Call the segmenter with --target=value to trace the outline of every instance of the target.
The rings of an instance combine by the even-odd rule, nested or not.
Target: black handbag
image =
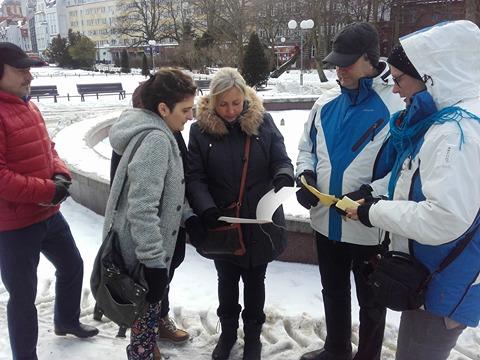
[[[113,218],[109,230],[96,256],[91,276],[90,283],[92,294],[96,301],[96,311],[99,311],[107,317],[122,327],[131,327],[134,321],[145,311],[147,303],[146,298],[148,291],[148,284],[145,278],[143,265],[138,263],[132,271],[128,271],[126,267],[122,256],[117,233],[113,228]],[[135,144],[128,160],[130,162],[143,139],[148,135],[149,131],[145,131],[139,138]],[[127,179],[126,175],[121,188],[115,207],[114,214],[118,208],[118,201],[124,189]]]
[[[229,255],[240,256],[244,255],[246,251],[241,224],[237,223],[234,223],[216,228],[207,230],[205,237],[200,243],[197,249],[199,253],[207,257],[210,255]],[[220,209],[222,216],[235,217],[240,217],[240,210],[243,199],[248,167],[251,141],[251,137],[247,136],[245,141],[242,173],[238,201],[232,204],[226,208]]]
[[[213,229],[207,230],[205,238],[202,241],[199,246],[200,253],[204,255],[234,255],[239,256],[244,255],[246,251],[243,238],[241,224],[233,223]],[[239,207],[236,202],[231,207],[224,209],[220,209],[222,216],[235,217],[239,217]]]
[[[374,266],[374,270],[369,277],[369,281],[373,289],[375,300],[379,303],[393,310],[400,311],[417,309],[424,304],[425,298],[425,289],[430,273],[428,269],[419,261],[409,254],[401,252],[389,251],[378,259]]]
[[[430,272],[428,268],[413,256],[409,254],[396,251],[390,251],[378,256],[370,262],[374,270],[369,275],[368,280],[374,292],[375,301],[379,304],[396,311],[414,310],[420,308],[425,302],[425,295],[427,287],[434,275],[444,270],[464,249],[473,237],[473,232],[469,230],[466,235],[453,249],[433,272]],[[387,249],[390,242],[388,231],[383,244]]]

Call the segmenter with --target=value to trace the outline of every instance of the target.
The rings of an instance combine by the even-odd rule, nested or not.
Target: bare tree
[[[253,23],[252,12],[253,8],[251,0],[191,0],[195,7],[201,13],[199,23],[192,23],[192,27],[197,31],[205,32],[214,42],[218,50],[223,49],[221,52],[225,53],[224,49],[227,48],[233,53],[234,61],[226,64],[231,65],[239,65],[243,56],[243,48],[253,27]],[[225,56],[222,61],[218,60],[225,65]]]
[[[273,63],[275,59],[275,45],[278,40],[278,36],[287,35],[283,32],[292,15],[290,10],[295,2],[299,0],[285,0],[281,1],[273,0],[254,0],[253,5],[255,16],[256,29],[257,33],[261,34],[261,38],[266,44],[269,50],[269,54],[271,61],[271,68],[274,64]]]
[[[120,15],[116,19],[116,26],[115,31],[131,39],[133,45],[145,44],[149,40],[155,40],[159,41],[169,37],[171,33],[171,23],[168,16],[168,5],[166,1],[162,0],[119,0],[118,7],[120,11]]]
[[[308,0],[308,9],[310,14],[311,14],[315,24],[313,36],[309,40],[312,42],[316,49],[315,58],[318,74],[321,82],[325,82],[328,81],[323,70],[323,65],[322,61],[324,57],[330,50],[330,44],[335,34],[344,24],[348,22],[344,6],[341,2],[334,0]]]
[[[222,0],[222,11],[217,13],[214,22],[215,33],[222,36],[235,52],[237,65],[241,64],[244,52],[244,45],[248,39],[249,33],[253,26],[251,19],[253,18],[252,10],[253,11],[250,0]]]
[[[222,4],[223,0],[190,0],[190,3],[194,10],[197,15],[196,20],[198,21],[192,22],[192,27],[197,31],[203,33],[207,31],[213,34],[216,20],[219,14],[222,10]]]
[[[184,41],[192,41],[196,34],[193,24],[202,23],[201,15],[196,12],[194,0],[165,0],[165,6],[166,12],[165,14],[169,19],[168,37],[175,40],[180,44]],[[202,29],[199,33],[200,34],[206,30]]]

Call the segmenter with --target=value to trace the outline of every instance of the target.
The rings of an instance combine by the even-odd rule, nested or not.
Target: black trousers
[[[376,304],[370,287],[367,282],[366,273],[367,267],[366,262],[381,251],[381,246],[364,246],[333,241],[320,233],[316,233],[317,252],[323,290],[322,291],[324,303],[327,332],[327,336],[325,344],[325,349],[333,354],[348,354],[352,352],[351,339],[351,296],[350,271],[353,271],[356,287],[357,297],[360,308],[360,323],[358,351],[354,360],[380,360],[381,351],[384,332],[386,309]]]
[[[218,277],[218,290],[219,306],[217,310],[217,315],[222,319],[227,319],[238,318],[241,308],[239,304],[239,281],[241,276],[244,284],[244,309],[242,313],[242,317],[244,321],[251,321],[262,325],[265,321],[264,307],[265,301],[265,277],[267,266],[266,264],[247,269],[226,261],[219,260],[214,261]]]

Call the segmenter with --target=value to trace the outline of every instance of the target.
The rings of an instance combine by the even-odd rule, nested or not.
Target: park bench
[[[85,101],[85,95],[96,95],[97,99],[99,98],[99,94],[118,94],[120,99],[125,99],[125,89],[124,91],[121,83],[98,83],[96,84],[77,84],[77,90],[81,97],[81,101]]]
[[[36,97],[38,102],[40,97],[52,97],[54,98],[54,102],[57,102],[58,91],[56,85],[42,85],[38,86],[31,86],[30,91],[30,96],[35,97]]]
[[[203,94],[203,89],[209,89],[210,85],[210,79],[199,79],[194,81],[197,87],[197,95],[199,92],[202,96]]]

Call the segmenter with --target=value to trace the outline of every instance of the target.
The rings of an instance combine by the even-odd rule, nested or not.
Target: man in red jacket
[[[37,360],[36,349],[38,329],[35,301],[37,286],[37,268],[40,252],[56,267],[56,289],[54,315],[55,334],[60,335],[71,334],[82,338],[94,336],[98,333],[97,329],[79,322],[81,293],[83,276],[83,262],[67,223],[60,212],[60,203],[68,197],[71,174],[54,149],[54,144],[50,139],[43,119],[38,109],[28,98],[31,80],[30,67],[40,65],[38,61],[30,59],[22,49],[11,43],[0,42],[0,270],[2,281],[9,294],[7,309],[8,324],[13,360]]]

